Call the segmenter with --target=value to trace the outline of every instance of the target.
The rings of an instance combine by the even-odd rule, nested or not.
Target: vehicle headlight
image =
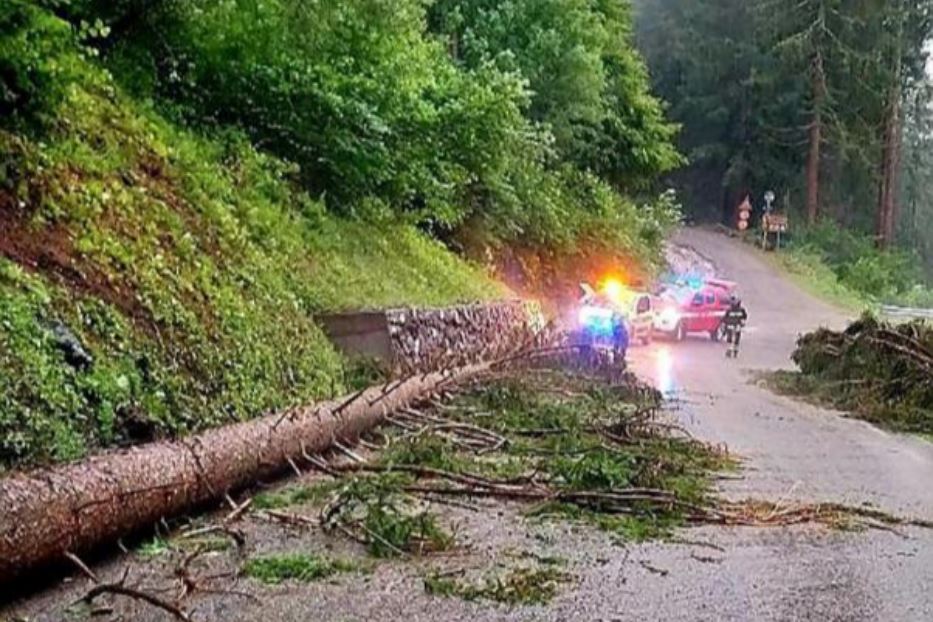
[[[676,324],[680,319],[680,314],[676,309],[672,308],[666,308],[661,312],[660,317],[661,321],[665,324],[670,325]]]
[[[578,320],[581,324],[585,325],[591,322],[597,315],[597,311],[594,307],[590,306],[584,306],[579,309],[578,316]]]

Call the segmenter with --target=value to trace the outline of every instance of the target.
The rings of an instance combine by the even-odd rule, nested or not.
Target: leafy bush
[[[299,165],[295,172],[305,186],[337,213],[407,219],[453,242],[480,237],[484,247],[519,242],[566,255],[611,231],[616,234],[601,245],[641,259],[655,238],[641,238],[642,214],[616,193],[615,187],[640,187],[680,161],[670,142],[676,129],[664,122],[660,104],[649,95],[646,72],[630,43],[628,10],[567,0],[542,6],[520,1],[501,8],[480,0],[455,7],[443,1],[427,8],[420,0],[355,0],[336,4],[240,0],[232,2],[119,3],[109,10],[97,1],[75,15],[87,20],[104,14],[108,22],[131,25],[116,29],[107,47],[109,67],[136,91],[159,96],[188,121],[209,127],[219,123],[241,128],[253,142]]]
[[[922,273],[917,257],[902,250],[881,251],[874,243],[873,239],[828,223],[795,233],[792,249],[796,254],[818,256],[835,274],[842,285],[869,298],[886,302],[896,302],[905,301],[909,295],[915,298],[923,298]]]
[[[256,143],[297,164],[303,184],[339,213],[360,215],[365,204],[380,204],[396,215],[453,224],[461,220],[468,205],[461,196],[469,185],[502,173],[506,154],[519,154],[522,146],[539,140],[521,113],[527,95],[519,78],[482,67],[468,72],[456,70],[440,43],[424,35],[424,4],[413,1],[356,0],[337,4],[239,0],[235,2],[162,3],[143,10],[139,26],[131,32],[117,32],[111,63],[118,74],[138,87],[148,85],[174,104],[187,120],[206,125],[221,123],[241,127]],[[140,66],[155,67],[155,75],[141,75]]]
[[[628,3],[596,3],[577,0],[517,0],[506,3],[490,0],[442,0],[432,3],[429,12],[432,29],[444,35],[455,48],[454,55],[464,66],[475,67],[492,62],[504,72],[516,72],[529,82],[531,96],[528,117],[548,128],[562,160],[591,171],[619,187],[637,187],[681,163],[681,159],[671,144],[677,129],[665,120],[660,103],[649,93],[649,78],[643,63],[631,44],[631,20]]]
[[[64,95],[67,87],[76,77],[77,50],[72,30],[68,25],[28,0],[6,0],[0,7],[0,128],[10,128],[35,126],[47,121]]]

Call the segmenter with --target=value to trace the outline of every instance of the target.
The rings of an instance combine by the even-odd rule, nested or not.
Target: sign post
[[[777,214],[773,212],[772,204],[775,198],[773,191],[767,191],[764,197],[766,204],[765,212],[762,217],[761,227],[762,231],[762,249],[767,250],[769,245],[768,243],[770,234],[775,234],[775,250],[779,250],[781,245],[781,240],[782,234],[788,230],[788,218],[786,214]]]
[[[769,190],[764,193],[764,199],[766,204],[765,211],[767,213],[771,213],[773,208],[772,205],[776,197],[773,191]]]
[[[738,207],[737,222],[737,229],[741,232],[745,232],[748,228],[751,215],[751,205],[747,196]]]

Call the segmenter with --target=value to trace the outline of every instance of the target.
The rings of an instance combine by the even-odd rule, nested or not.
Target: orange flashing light
[[[601,290],[608,298],[614,302],[619,302],[623,297],[627,287],[619,280],[615,278],[609,278],[604,281]]]

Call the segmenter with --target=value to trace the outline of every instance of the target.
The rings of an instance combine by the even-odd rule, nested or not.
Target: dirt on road
[[[268,588],[245,578],[235,587],[258,597],[201,593],[188,610],[194,620],[214,621],[293,620],[403,620],[407,622],[451,620],[616,620],[933,621],[933,531],[906,527],[889,530],[843,531],[816,525],[773,528],[702,527],[682,530],[674,541],[627,545],[592,527],[561,522],[528,521],[514,505],[483,502],[484,511],[450,510],[459,527],[458,536],[471,545],[468,553],[442,560],[385,561],[364,573],[353,573],[314,583],[287,582]],[[895,514],[933,518],[933,444],[915,438],[888,433],[863,422],[772,394],[755,381],[755,371],[786,367],[797,335],[821,325],[843,326],[848,315],[802,292],[749,247],[713,232],[692,229],[682,232],[675,241],[698,251],[716,265],[719,275],[736,281],[751,316],[739,360],[726,359],[723,344],[698,336],[678,344],[662,342],[632,352],[633,368],[671,398],[671,416],[703,441],[726,445],[743,460],[742,471],[721,480],[721,495],[736,500],[751,498],[787,502],[837,502],[874,508]],[[423,581],[428,563],[436,573],[438,563],[451,569],[509,567],[546,559],[560,559],[562,571],[572,576],[549,604],[514,606],[428,594]],[[78,577],[0,610],[0,619],[48,620],[79,619],[170,620],[168,613],[124,600],[114,603],[114,610],[94,617],[89,609],[70,605],[89,589],[88,579]],[[250,546],[258,553],[313,549],[352,555],[354,546],[306,529],[249,521]],[[119,578],[125,569],[157,586],[171,576],[176,562],[138,552],[93,566],[103,580]],[[201,574],[236,572],[231,555],[221,552],[205,558]]]

